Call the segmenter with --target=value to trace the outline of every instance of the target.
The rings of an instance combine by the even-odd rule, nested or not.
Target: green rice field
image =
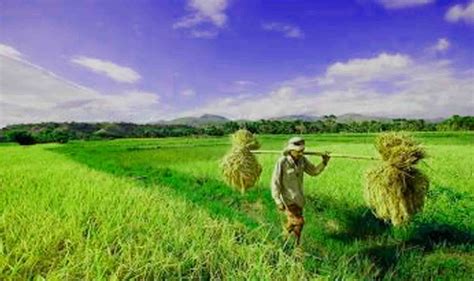
[[[474,280],[474,133],[418,133],[414,136],[426,147],[428,158],[418,165],[430,178],[431,184],[424,210],[410,224],[395,228],[377,220],[367,208],[363,199],[364,172],[378,162],[367,160],[332,159],[327,168],[319,177],[305,177],[305,223],[301,249],[284,240],[281,227],[284,217],[277,210],[271,197],[269,184],[272,171],[278,155],[258,155],[264,171],[257,186],[242,195],[223,182],[218,162],[230,148],[230,138],[204,138],[125,139],[106,141],[77,141],[66,144],[47,144],[30,146],[0,145],[0,280],[158,280],[162,279],[289,280],[313,279],[334,280]],[[356,155],[377,156],[374,146],[374,134],[324,134],[305,136],[308,150],[329,151]],[[258,137],[263,149],[282,149],[289,135],[264,135]],[[310,160],[317,164],[321,158],[309,156]]]

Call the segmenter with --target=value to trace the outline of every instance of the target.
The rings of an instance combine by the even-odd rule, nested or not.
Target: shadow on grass
[[[376,266],[377,272],[373,275],[378,281],[386,277],[387,273],[391,271],[398,264],[400,251],[398,245],[383,245],[379,246],[376,246],[365,249],[358,254],[362,257],[366,257]]]
[[[362,248],[357,250],[356,256],[362,259],[367,258],[375,266],[373,275],[375,279],[391,278],[387,276],[397,271],[396,267],[401,259],[410,252],[418,251],[421,259],[424,255],[433,251],[438,246],[452,248],[455,252],[470,251],[474,242],[474,234],[472,230],[464,229],[458,225],[435,221],[431,218],[422,222],[416,220],[404,227],[397,229],[375,217],[367,207],[351,207],[345,202],[335,200],[326,196],[310,196],[307,201],[307,207],[311,208],[315,213],[324,213],[335,226],[333,230],[327,228],[326,235],[351,246],[356,242],[363,242],[367,245],[375,245]],[[458,194],[451,189],[447,190],[441,189],[433,193],[448,193],[442,196],[448,196],[454,200],[465,199],[464,194]]]
[[[365,240],[384,235],[390,232],[391,226],[376,218],[368,208],[361,206],[354,206],[342,201],[338,201],[326,195],[318,195],[316,196],[309,196],[307,202],[307,207],[311,209],[316,213],[324,212],[326,217],[330,218],[330,222],[334,222],[335,226],[331,227],[331,225],[327,226],[327,235],[332,238],[348,243],[352,243],[356,240]]]
[[[404,241],[405,245],[417,246],[418,247],[425,251],[432,251],[436,245],[450,246],[467,245],[474,245],[474,232],[465,229],[461,229],[456,226],[443,223],[431,222],[417,225],[413,231],[412,231],[409,240]]]
[[[408,252],[418,251],[420,256],[420,261],[427,254],[433,251],[438,244],[444,247],[466,246],[465,251],[470,252],[473,241],[473,234],[468,231],[460,229],[452,225],[434,223],[423,224],[416,226],[415,230],[410,233],[410,239],[393,244],[373,246],[360,251],[359,256],[368,258],[376,267],[378,271],[374,276],[378,279],[386,278],[387,273],[391,272],[395,272],[395,268],[404,255]],[[456,248],[456,252],[463,251]],[[468,274],[463,272],[459,272],[459,274]]]
[[[446,246],[469,245],[474,244],[474,231],[465,221],[471,219],[474,214],[474,210],[468,206],[472,206],[467,202],[474,202],[474,198],[470,193],[457,191],[455,189],[444,186],[439,186],[430,190],[427,195],[428,200],[436,203],[432,216],[426,217],[419,217],[413,223],[413,228],[410,233],[410,238],[405,242],[413,245],[417,245],[426,250],[432,250],[434,246],[441,244]],[[460,223],[455,224],[456,220]]]
[[[366,240],[384,236],[391,237],[395,228],[391,225],[375,217],[369,208],[361,206],[350,206],[345,202],[336,200],[325,195],[310,196],[307,201],[307,207],[312,209],[316,213],[325,212],[325,216],[329,217],[337,221],[339,225],[338,231],[329,232],[328,235],[343,242],[351,243],[355,240]],[[474,240],[474,234],[472,230],[463,229],[456,225],[437,221],[431,218],[424,218],[424,222],[415,220],[406,226],[399,228],[406,232],[405,238],[402,241],[413,246],[418,246],[424,249],[432,249],[434,245],[441,244],[451,246],[466,244],[473,244]],[[465,198],[463,193],[458,194],[449,188],[449,196],[458,200]],[[436,193],[443,193],[447,191],[443,188],[436,191]],[[442,210],[438,210],[438,215],[441,214]]]

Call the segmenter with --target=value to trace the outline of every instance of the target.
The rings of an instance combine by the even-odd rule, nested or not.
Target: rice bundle
[[[253,134],[249,131],[244,129],[239,129],[241,130],[236,131],[231,137],[233,147],[244,147],[250,150],[256,150],[260,148],[260,144]]]
[[[224,157],[221,163],[221,166],[224,178],[228,184],[237,188],[243,193],[257,182],[260,176],[262,169],[255,156],[251,153],[250,149],[257,149],[261,146],[251,132],[241,129],[232,135],[232,149]]]
[[[366,175],[366,184],[364,192],[365,199],[367,203],[377,217],[386,221],[390,221],[394,225],[400,225],[410,220],[414,214],[422,210],[424,204],[425,196],[429,186],[429,178],[414,166],[425,157],[425,152],[423,148],[408,135],[401,133],[387,133],[379,136],[376,140],[376,148],[381,155],[383,164],[368,171]]]

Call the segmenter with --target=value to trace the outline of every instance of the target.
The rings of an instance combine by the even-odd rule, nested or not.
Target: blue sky
[[[300,1],[213,0],[153,1],[26,1],[0,0],[0,125],[24,122],[57,121],[116,121],[149,122],[185,116],[198,116],[205,113],[217,114],[232,118],[265,118],[294,114],[316,115],[354,113],[394,117],[445,117],[454,114],[474,114],[474,0],[406,0]]]

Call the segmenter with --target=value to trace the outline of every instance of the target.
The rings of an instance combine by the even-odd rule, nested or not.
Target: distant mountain
[[[341,123],[358,122],[375,120],[376,121],[389,121],[393,119],[389,118],[383,117],[370,116],[354,113],[347,113],[349,114],[345,114],[337,116],[337,121]]]
[[[158,122],[159,124],[178,125],[187,125],[196,127],[208,125],[219,124],[225,123],[230,121],[234,121],[238,123],[242,123],[254,121],[259,121],[257,120],[246,120],[248,119],[233,120],[226,118],[222,116],[209,114],[205,114],[199,117],[187,117],[179,118],[167,121]],[[337,116],[336,122],[343,123],[357,122],[370,121],[374,120],[375,121],[390,122],[393,118],[374,116],[365,115],[356,113],[348,113]],[[320,116],[301,114],[299,115],[288,115],[270,118],[267,120],[290,121],[294,121],[298,120],[311,122],[320,120],[324,120],[324,116]],[[440,122],[443,118],[437,118],[439,119],[427,120],[425,121],[429,122]]]
[[[224,117],[218,115],[206,114],[205,114],[199,117],[184,117],[162,122],[162,124],[175,125],[185,125],[197,127],[200,126],[215,124],[219,124],[232,121]]]
[[[305,121],[314,121],[321,120],[322,118],[322,117],[307,115],[288,115],[279,117],[271,118],[270,119],[270,120],[287,121],[294,121],[298,120]]]
[[[345,114],[338,116],[337,117],[337,121],[341,123],[346,123],[354,121],[358,122],[363,121],[368,121],[372,120],[381,121],[390,121],[391,119],[389,118],[369,116],[353,113],[347,113],[349,114]],[[290,121],[294,121],[298,120],[305,121],[312,121],[323,120],[324,118],[323,116],[305,115],[286,115],[288,116],[283,116],[279,117],[271,118],[271,120]]]

